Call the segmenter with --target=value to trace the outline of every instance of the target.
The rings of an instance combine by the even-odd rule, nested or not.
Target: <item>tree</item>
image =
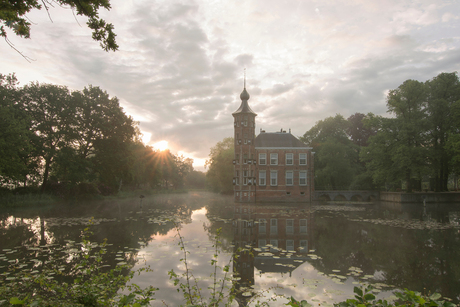
[[[355,144],[359,146],[367,146],[369,137],[375,135],[375,131],[369,127],[364,126],[363,120],[367,115],[360,113],[356,113],[352,115],[347,119],[348,125],[346,129],[347,134],[353,142]]]
[[[360,161],[364,162],[369,173],[374,183],[379,187],[385,187],[385,189],[400,187],[400,181],[404,176],[403,170],[394,166],[393,155],[399,142],[398,127],[394,118],[387,118],[380,116],[376,116],[371,113],[369,113],[364,120],[364,125],[369,128],[378,132],[369,138],[369,143],[367,147],[363,147],[360,153]]]
[[[200,189],[204,189],[206,185],[206,173],[200,171],[192,170],[185,178],[185,187],[187,188]]]
[[[175,162],[177,171],[173,183],[175,188],[181,188],[184,186],[187,175],[193,171],[193,159],[189,158],[186,158],[182,155],[178,156],[175,156]]]
[[[14,48],[8,39],[7,27],[16,35],[24,38],[30,38],[31,24],[28,20],[26,14],[33,10],[40,10],[44,8],[50,16],[50,7],[56,4],[59,6],[71,8],[77,15],[86,16],[88,19],[87,24],[89,28],[93,30],[92,35],[93,39],[100,42],[101,47],[106,51],[110,50],[115,51],[119,48],[115,40],[116,35],[113,31],[114,28],[112,24],[107,22],[99,17],[99,9],[104,8],[110,11],[110,0],[87,0],[83,1],[79,0],[42,0],[41,4],[36,0],[8,0],[0,2],[0,22],[4,24],[0,28],[0,36],[4,37],[8,44]]]
[[[318,157],[318,162],[315,161],[315,186],[317,189],[334,190],[341,190],[348,189],[351,182],[352,182],[354,175],[357,171],[354,161],[357,160],[357,153],[355,150],[354,146],[348,146],[345,144],[337,142],[335,138],[331,137],[322,143],[315,155]],[[318,169],[318,165],[321,167]]]
[[[75,108],[70,102],[70,96],[69,91],[66,87],[49,84],[32,83],[23,87],[23,93],[21,97],[24,110],[30,117],[30,129],[34,135],[35,147],[44,164],[42,190],[43,192],[46,187],[50,171],[55,158],[60,149],[67,146],[71,146],[72,142],[72,131],[75,126]]]
[[[130,116],[126,115],[120,105],[117,97],[110,98],[109,94],[98,87],[94,87],[90,85],[81,91],[76,91],[72,93],[71,104],[76,108],[76,112],[75,116],[77,129],[74,130],[74,137],[78,145],[80,155],[86,158],[94,153],[95,142],[100,139],[119,138],[123,141],[131,141],[137,132],[135,128],[137,124]]]
[[[432,169],[432,176],[435,178],[435,191],[447,191],[448,178],[451,172],[451,160],[452,156],[448,154],[448,147],[449,139],[458,133],[458,122],[455,122],[452,109],[454,104],[460,100],[460,81],[456,72],[452,73],[442,73],[425,83],[428,95],[427,104],[428,119],[430,143],[431,142],[429,159]]]
[[[223,193],[229,193],[233,191],[233,185],[232,181],[233,177],[233,165],[232,161],[234,158],[234,139],[230,137],[225,138],[210,149],[209,160],[206,160],[205,167],[209,167],[206,176],[208,184],[213,191]]]
[[[332,137],[336,140],[345,144],[349,141],[346,131],[348,127],[348,123],[341,114],[336,114],[336,117],[329,117],[323,120],[318,121],[317,123],[300,138],[301,141],[312,146],[314,150],[320,143],[324,143],[327,139]]]
[[[318,121],[312,128],[305,133],[301,140],[313,147],[313,151],[316,152],[315,157],[315,187],[318,189],[348,189],[353,182],[356,175],[364,171],[363,165],[360,165],[358,156],[359,152],[359,146],[355,145],[350,139],[347,134],[347,130],[349,127],[349,122],[339,113],[334,117],[329,117],[323,120]],[[355,188],[362,188],[358,183],[354,183]]]
[[[397,138],[398,142],[394,144],[393,150],[389,153],[394,164],[393,166],[403,171],[405,175],[406,189],[409,193],[412,191],[411,179],[414,176],[421,180],[421,175],[426,167],[427,163],[427,141],[426,134],[424,133],[427,129],[426,112],[426,89],[423,82],[412,80],[407,80],[397,88],[389,92],[387,99],[388,112],[396,115],[395,122],[398,132]]]
[[[21,91],[17,86],[18,82],[14,74],[6,76],[0,74],[0,183],[24,182],[25,185],[28,179],[27,175],[37,166],[31,158],[30,153],[34,151],[31,142],[33,136],[30,131],[28,123],[30,122],[28,116],[20,106],[20,101]]]

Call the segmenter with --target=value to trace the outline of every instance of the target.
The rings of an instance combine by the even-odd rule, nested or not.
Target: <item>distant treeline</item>
[[[122,187],[183,188],[187,175],[200,177],[193,169],[191,159],[175,155],[168,151],[155,151],[152,147],[144,145],[140,140],[141,135],[137,123],[129,116],[125,114],[116,97],[109,97],[108,93],[97,87],[89,86],[80,91],[70,91],[67,87],[58,85],[33,83],[20,87],[14,74],[6,76],[0,74],[0,184],[4,192],[16,188],[17,192],[26,192],[31,191],[50,192],[64,197],[83,194],[114,194]]]
[[[460,174],[460,83],[457,73],[440,73],[434,78],[425,82],[407,80],[396,89],[389,91],[387,101],[389,117],[377,116],[371,113],[366,114],[356,113],[346,119],[340,114],[319,121],[299,139],[311,146],[315,155],[315,188],[321,190],[370,190],[374,189],[398,191],[403,188],[407,191],[422,190],[447,191],[450,177],[452,183],[451,188],[458,189],[457,175]],[[208,162],[209,169],[207,173],[208,180],[215,191],[232,192],[233,164],[233,138],[226,138],[211,149]]]

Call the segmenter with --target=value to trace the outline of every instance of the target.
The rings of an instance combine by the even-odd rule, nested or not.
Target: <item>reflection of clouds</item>
[[[157,237],[149,242],[148,245],[139,252],[139,257],[142,255],[146,261],[136,264],[133,269],[139,268],[145,265],[150,265],[154,271],[150,273],[144,273],[136,277],[131,281],[142,287],[146,287],[151,285],[160,289],[155,296],[156,300],[160,301],[164,300],[169,306],[178,306],[183,304],[182,294],[176,292],[176,288],[168,278],[168,273],[172,268],[179,275],[185,272],[185,264],[179,260],[185,257],[178,244],[179,240],[176,230],[172,229],[165,236]],[[212,285],[213,281],[209,277],[214,270],[209,262],[212,258],[214,251],[208,235],[203,228],[203,223],[210,223],[206,216],[207,211],[205,207],[192,211],[191,216],[190,223],[180,225],[180,233],[183,238],[187,254],[187,262],[188,266],[195,278],[199,278],[198,282],[204,294],[208,293],[207,287]],[[223,267],[228,264],[231,255],[227,253],[220,253],[217,265]],[[218,268],[218,274],[223,271]],[[219,275],[218,280],[223,278]],[[182,282],[186,282],[184,278]]]

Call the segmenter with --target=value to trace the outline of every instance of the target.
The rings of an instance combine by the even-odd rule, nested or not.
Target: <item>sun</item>
[[[153,147],[158,150],[163,151],[168,149],[168,142],[164,140],[158,142],[154,144],[153,143]]]

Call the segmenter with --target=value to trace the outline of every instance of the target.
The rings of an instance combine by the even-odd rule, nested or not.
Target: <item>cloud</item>
[[[28,63],[6,45],[2,48],[1,73],[16,72],[22,85],[34,80],[66,85],[75,90],[80,90],[89,84],[99,86],[113,96],[117,96],[125,110],[139,120],[142,131],[151,134],[151,143],[166,140],[173,152],[186,152],[196,158],[206,159],[210,148],[225,137],[233,135],[232,114],[239,106],[245,67],[251,108],[257,113],[257,127],[270,131],[292,128],[294,135],[302,135],[319,120],[339,113],[346,117],[356,112],[386,114],[385,93],[408,79],[427,80],[444,71],[451,72],[460,69],[460,39],[458,35],[460,8],[453,3],[425,1],[334,1],[327,2],[299,1],[253,0],[234,3],[204,0],[184,1],[139,1],[111,0],[113,10],[100,14],[115,25],[120,51],[106,54],[91,38],[91,31],[84,26],[85,20],[79,17],[80,27],[69,10],[52,10],[53,24],[44,12],[30,14],[34,25],[32,41],[11,37],[17,48],[38,61]]]

